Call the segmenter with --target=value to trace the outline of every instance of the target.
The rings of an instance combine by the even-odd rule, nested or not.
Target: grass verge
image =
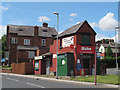
[[[120,85],[119,81],[120,75],[107,75],[101,76],[103,75],[97,75],[97,83],[102,83],[109,84]],[[79,81],[88,82],[93,82],[94,84],[95,80],[95,76],[93,75],[89,75],[91,76],[82,76],[75,78],[71,78],[71,80]]]
[[[111,84],[116,85],[120,85],[120,75],[107,75],[101,76],[103,75],[97,75],[97,83]],[[59,77],[59,79],[71,80],[76,81],[86,82],[90,82],[95,83],[95,76],[93,75],[87,75],[89,76],[85,75],[87,76],[78,76],[75,78],[68,77],[70,78],[66,77],[62,76],[64,77]],[[45,75],[39,75],[37,76],[44,77],[55,78],[55,76]]]

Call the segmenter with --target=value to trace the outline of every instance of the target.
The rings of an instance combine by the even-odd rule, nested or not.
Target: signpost
[[[95,84],[96,86],[97,78],[97,74],[96,76],[97,72],[97,63],[96,52],[95,55]]]

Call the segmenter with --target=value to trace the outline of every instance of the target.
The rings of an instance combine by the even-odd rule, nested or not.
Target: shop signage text
[[[33,59],[37,60],[42,59],[42,56],[37,56]]]
[[[62,41],[62,47],[69,47],[71,44],[74,45],[74,37],[72,35],[71,37],[63,38]]]
[[[77,45],[77,53],[86,54],[95,54],[95,46],[87,46]]]

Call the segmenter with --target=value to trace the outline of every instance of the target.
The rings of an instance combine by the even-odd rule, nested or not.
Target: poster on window
[[[35,62],[35,70],[38,70],[39,68],[39,62]]]
[[[62,41],[62,47],[69,47],[71,44],[74,45],[74,37],[72,35],[71,37],[63,38]]]

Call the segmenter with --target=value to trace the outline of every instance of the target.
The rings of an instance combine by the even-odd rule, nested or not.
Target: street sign
[[[96,52],[97,56],[97,58],[101,58],[101,52]]]
[[[80,70],[82,67],[80,63],[77,63],[77,70]]]
[[[5,60],[6,59],[2,58],[1,62],[5,62]]]

